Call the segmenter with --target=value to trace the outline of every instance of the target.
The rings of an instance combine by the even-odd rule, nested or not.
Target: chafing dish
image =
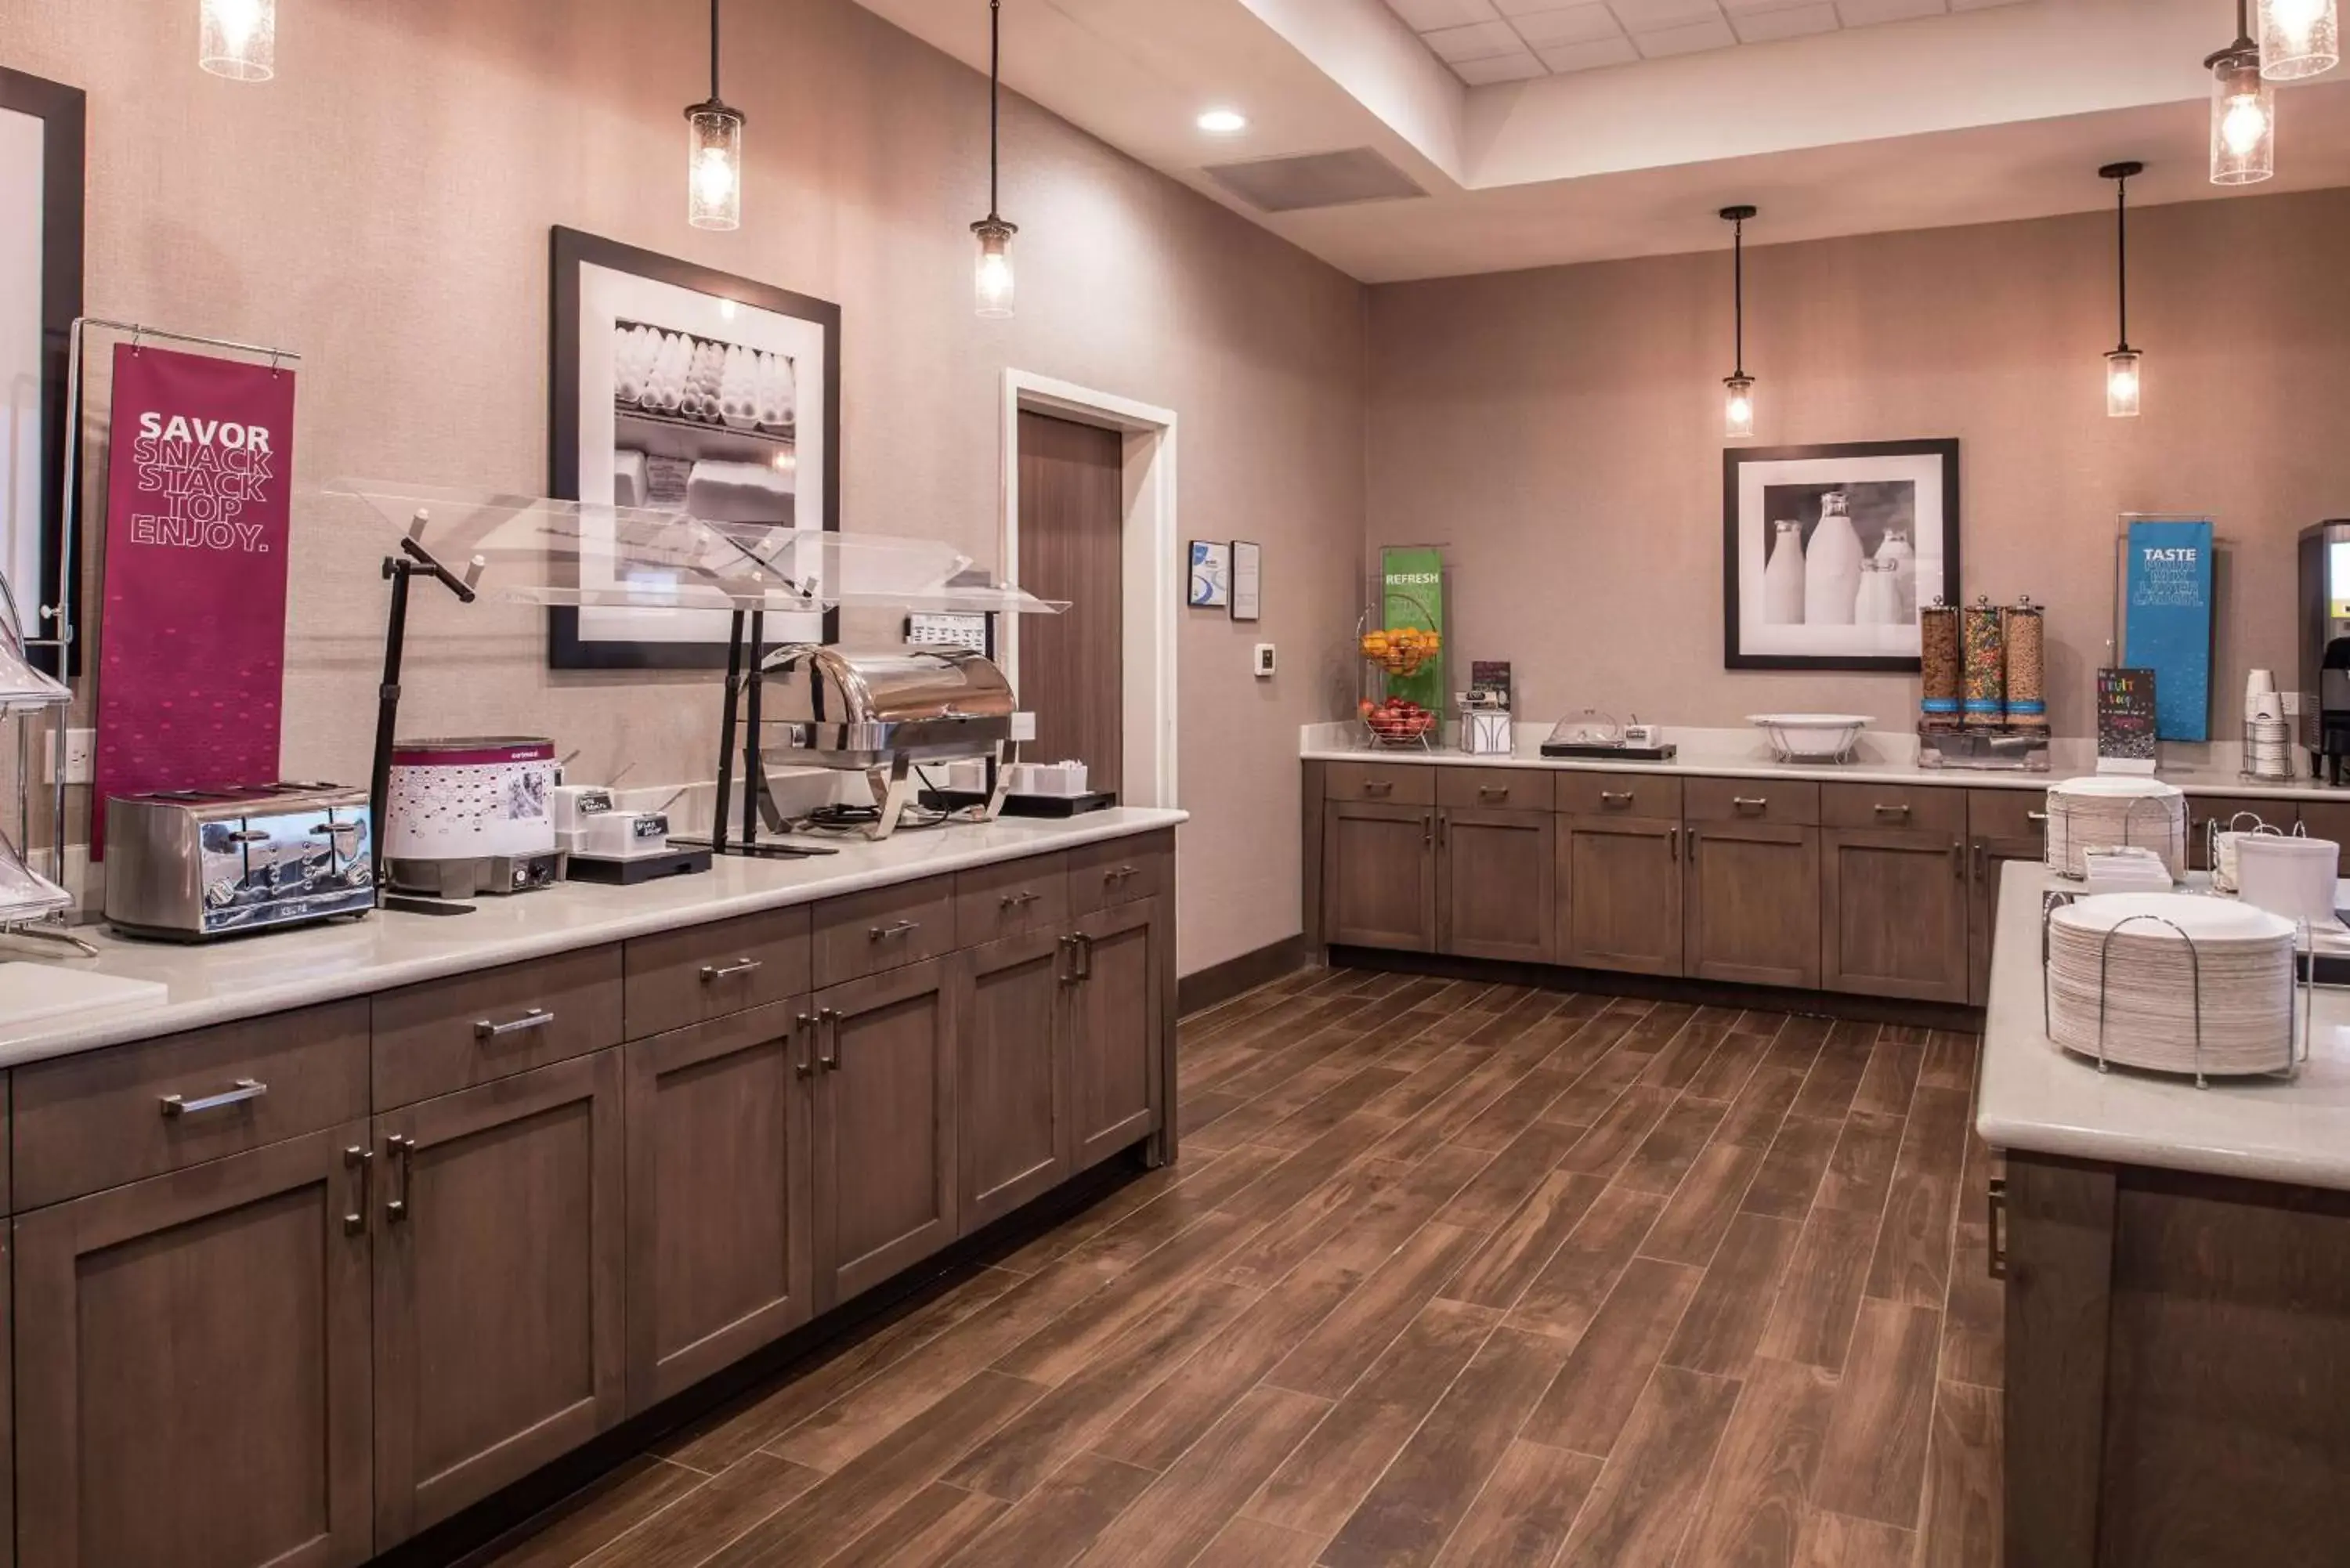
[[[1014,701],[1009,682],[990,659],[962,649],[912,646],[868,652],[808,643],[776,649],[764,660],[760,714],[763,809],[771,826],[782,826],[764,777],[766,769],[812,766],[868,774],[879,812],[869,836],[888,837],[914,793],[915,768],[975,757],[1001,761],[1001,747],[1011,739]],[[1004,774],[999,766],[990,799],[973,814],[989,820],[1001,812]]]

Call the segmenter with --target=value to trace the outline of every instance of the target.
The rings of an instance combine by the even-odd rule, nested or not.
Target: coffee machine
[[[2350,519],[2334,519],[2308,527],[2299,535],[2301,646],[2299,675],[2301,745],[2310,753],[2313,774],[2321,782],[2342,786],[2345,762],[2350,762]]]

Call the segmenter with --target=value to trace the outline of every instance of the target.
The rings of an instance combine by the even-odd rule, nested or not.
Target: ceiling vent
[[[1358,149],[1211,166],[1203,171],[1231,192],[1263,213],[1284,213],[1423,196],[1427,193],[1407,175],[1370,148]]]

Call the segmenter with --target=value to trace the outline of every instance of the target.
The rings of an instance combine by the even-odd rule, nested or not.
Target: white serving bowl
[[[1874,721],[1868,716],[1814,713],[1750,715],[1747,721],[1763,730],[1777,760],[1787,762],[1844,762],[1849,758],[1863,731]]]

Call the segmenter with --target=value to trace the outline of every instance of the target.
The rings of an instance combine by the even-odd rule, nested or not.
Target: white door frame
[[[1024,410],[1116,431],[1123,438],[1122,601],[1122,805],[1169,807],[1177,805],[1177,416],[1174,411],[1009,368],[1003,372],[1000,555],[1004,578],[1016,581],[1019,570],[1019,413]],[[1019,691],[1020,616],[1003,617],[999,650],[1006,675]]]

